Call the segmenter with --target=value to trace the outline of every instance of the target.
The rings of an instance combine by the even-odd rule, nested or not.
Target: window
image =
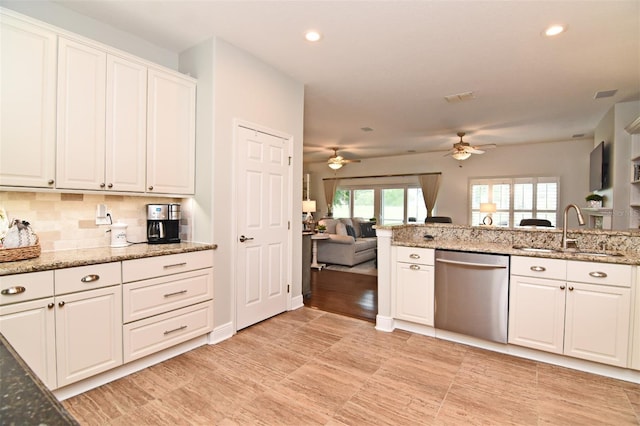
[[[496,203],[496,212],[492,216],[494,225],[506,227],[518,226],[521,220],[527,218],[537,218],[550,220],[553,226],[556,226],[559,188],[558,177],[527,177],[521,178],[473,179],[470,182],[471,212],[471,225],[481,225],[486,214],[480,211],[480,203]]]
[[[426,216],[426,209],[423,198],[422,189],[413,184],[375,185],[369,187],[338,187],[334,198],[333,213],[334,218],[358,217],[366,219],[376,217],[381,224],[390,225],[406,223],[423,223]]]

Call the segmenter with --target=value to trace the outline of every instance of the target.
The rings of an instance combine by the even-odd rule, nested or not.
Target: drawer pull
[[[184,325],[182,326],[172,330],[165,331],[164,334],[165,335],[166,335],[183,330],[187,328],[187,325]]]
[[[90,283],[96,281],[97,281],[100,279],[99,275],[95,274],[89,274],[91,275],[84,276],[80,281],[84,283]]]
[[[179,295],[187,293],[187,289],[171,293],[165,294],[164,295],[165,299],[166,298],[173,296]]]
[[[597,278],[606,278],[607,276],[608,275],[604,272],[594,271],[596,272],[591,272],[588,274],[592,277]]]
[[[15,295],[23,293],[26,291],[26,288],[22,286],[15,286],[5,289],[3,289],[0,293],[3,295]]]
[[[420,270],[420,266],[418,265],[412,264],[411,266],[410,264],[410,269],[413,270]]]
[[[164,264],[163,268],[166,269],[177,267],[185,266],[188,263],[186,262],[182,262],[180,263],[165,265]]]
[[[541,266],[533,266],[529,269],[535,272],[542,272],[546,271],[546,268]]]
[[[418,254],[413,253],[409,255],[409,258],[414,259],[420,259],[420,255]]]

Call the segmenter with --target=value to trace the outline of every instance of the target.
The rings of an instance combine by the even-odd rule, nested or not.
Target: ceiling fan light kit
[[[331,148],[334,152],[334,156],[329,158],[327,162],[329,167],[334,170],[338,170],[339,169],[343,166],[348,163],[353,163],[360,162],[360,160],[350,160],[346,159],[340,155],[337,154],[337,152],[338,148],[333,147],[335,148]]]
[[[454,143],[452,151],[448,153],[445,156],[451,155],[455,160],[462,161],[467,159],[473,154],[482,154],[486,151],[478,148],[495,148],[495,145],[472,146],[468,143],[463,141],[464,132],[458,132],[456,136],[460,137],[460,142]]]

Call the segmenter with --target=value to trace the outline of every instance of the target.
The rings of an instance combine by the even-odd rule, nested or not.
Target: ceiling
[[[140,37],[173,52],[182,51],[215,35],[263,60],[305,84],[304,161],[325,161],[332,153],[329,147],[338,147],[345,158],[356,159],[451,149],[458,131],[466,131],[465,141],[473,144],[510,144],[568,140],[578,133],[592,138],[595,126],[614,103],[640,99],[640,1],[624,1],[185,1],[58,0],[54,2]],[[544,28],[553,23],[567,24],[569,30],[553,39],[542,35]],[[473,91],[473,100],[448,104],[444,96]],[[302,37],[308,28],[322,32],[322,39],[313,45]],[[618,89],[614,97],[594,99],[595,92]]]

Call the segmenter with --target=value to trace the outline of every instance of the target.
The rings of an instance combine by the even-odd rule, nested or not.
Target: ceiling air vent
[[[611,97],[615,95],[617,93],[617,89],[613,89],[615,90],[608,90],[595,92],[594,99],[598,99]]]
[[[453,103],[472,100],[475,98],[473,92],[464,92],[462,93],[461,93],[445,96],[445,100],[449,103]]]

